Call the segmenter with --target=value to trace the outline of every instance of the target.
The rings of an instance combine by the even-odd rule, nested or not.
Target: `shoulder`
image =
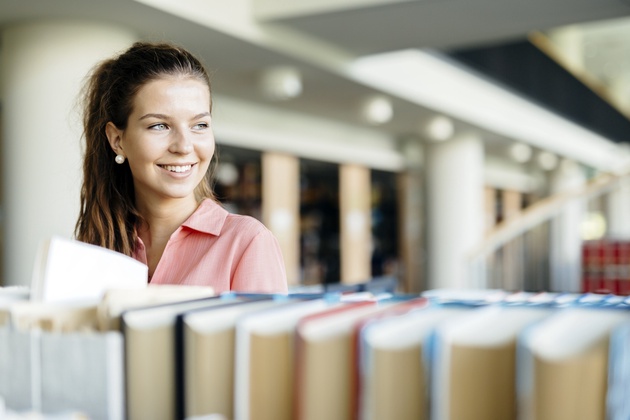
[[[270,233],[269,229],[260,221],[252,216],[228,213],[224,225],[223,233],[232,232],[246,233],[252,236],[256,236],[262,234]]]
[[[185,224],[188,228],[220,238],[221,242],[228,241],[242,244],[250,242],[257,238],[273,237],[271,231],[259,220],[251,216],[232,213],[229,212],[218,203],[211,200],[205,200],[194,214]]]

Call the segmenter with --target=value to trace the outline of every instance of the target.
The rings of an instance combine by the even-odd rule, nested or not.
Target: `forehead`
[[[190,106],[201,107],[209,109],[210,105],[210,90],[206,83],[194,77],[186,76],[164,76],[149,81],[140,87],[136,93],[133,100],[133,105],[134,111],[140,111],[147,108],[168,106],[169,107]]]

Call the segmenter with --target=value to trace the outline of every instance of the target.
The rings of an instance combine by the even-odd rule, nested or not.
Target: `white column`
[[[606,216],[607,224],[607,236],[615,239],[626,240],[630,240],[630,176],[625,176],[619,181],[619,186],[609,193],[606,197],[607,201],[606,206],[607,212]]]
[[[550,228],[550,247],[549,251],[550,265],[550,291],[577,292],[581,290],[582,239],[580,229],[586,210],[586,204],[584,199],[576,199],[575,201],[568,203],[558,215],[552,220]],[[552,175],[550,179],[550,191],[551,195],[581,189],[587,181],[584,172],[579,165],[566,160]]]
[[[427,232],[428,280],[430,288],[444,288],[448,287],[463,288],[472,287],[467,264],[470,252],[482,242],[485,222],[484,213],[484,152],[482,140],[475,135],[463,134],[450,140],[440,143],[431,143],[427,145],[426,166],[426,199],[427,219],[426,228]]]
[[[72,236],[79,208],[79,195],[81,179],[81,128],[78,95],[87,72],[97,62],[130,45],[137,38],[130,32],[118,27],[78,21],[49,21],[7,27],[3,30],[0,63],[0,91],[2,103],[2,207],[3,283],[7,285],[18,284],[29,285],[37,247],[41,240],[52,235]]]

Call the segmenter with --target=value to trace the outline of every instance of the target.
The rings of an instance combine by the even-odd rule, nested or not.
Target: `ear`
[[[122,142],[123,130],[118,129],[113,122],[108,122],[105,128],[106,135],[108,139],[111,149],[117,154],[123,154]]]

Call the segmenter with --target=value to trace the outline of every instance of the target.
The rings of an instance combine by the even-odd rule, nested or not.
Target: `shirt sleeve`
[[[244,251],[240,260],[234,272],[231,282],[231,290],[244,292],[273,293],[288,293],[288,288],[285,267],[281,251],[277,240],[273,234],[268,229],[264,229],[255,236]]]

